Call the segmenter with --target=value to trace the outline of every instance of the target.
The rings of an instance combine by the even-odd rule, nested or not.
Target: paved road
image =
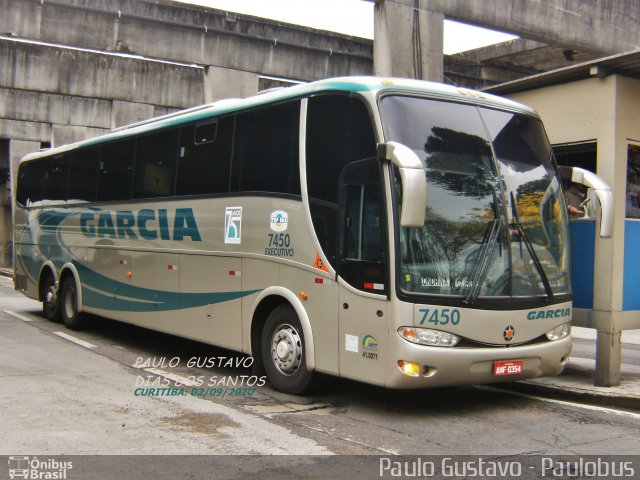
[[[191,357],[243,357],[228,351],[104,319],[94,319],[91,329],[74,333],[39,316],[39,305],[12,291],[11,279],[0,278],[0,437],[0,454],[202,454],[293,454],[304,455],[349,454],[455,455],[574,454],[637,454],[640,450],[640,414],[518,395],[490,387],[455,388],[425,391],[390,391],[339,379],[330,379],[320,394],[298,398],[274,391],[267,385],[255,388],[253,396],[196,398],[186,389],[186,396],[162,397],[135,396],[136,382],[148,372],[133,366],[139,359],[181,358],[179,366],[155,365],[165,373],[185,378],[195,376],[230,378],[252,375],[248,368],[188,367],[185,362]],[[158,382],[164,377],[150,376]]]

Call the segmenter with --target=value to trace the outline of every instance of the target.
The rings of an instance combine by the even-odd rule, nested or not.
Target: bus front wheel
[[[293,308],[288,305],[282,305],[275,308],[267,317],[262,334],[261,347],[262,360],[266,373],[274,388],[285,393],[300,394],[309,390],[313,383],[314,373],[306,369],[305,352],[305,341],[300,322]]]
[[[60,302],[61,315],[65,326],[73,330],[79,330],[83,328],[85,323],[83,315],[78,311],[78,298],[77,289],[75,281],[71,276],[67,276],[64,280],[62,284]]]

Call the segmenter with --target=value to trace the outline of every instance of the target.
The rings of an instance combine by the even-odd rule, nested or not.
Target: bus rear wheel
[[[78,311],[78,298],[77,289],[75,281],[71,276],[67,276],[63,281],[61,290],[60,305],[62,319],[66,327],[73,330],[81,330],[85,325],[84,316]]]
[[[310,389],[314,382],[314,372],[307,370],[305,358],[305,341],[300,322],[293,308],[288,305],[282,305],[275,308],[266,319],[261,340],[261,354],[265,371],[274,388],[285,393],[296,394],[301,394]]]
[[[61,321],[61,311],[58,292],[55,285],[55,280],[52,274],[49,274],[45,276],[41,285],[42,292],[41,296],[42,300],[42,307],[43,313],[48,320],[57,323]]]

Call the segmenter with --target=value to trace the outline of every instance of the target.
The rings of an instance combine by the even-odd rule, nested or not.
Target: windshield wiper
[[[481,243],[483,247],[479,254],[476,271],[472,282],[472,286],[467,296],[463,301],[464,304],[472,305],[478,296],[483,282],[488,272],[494,249],[500,234],[502,227],[501,219],[496,219],[490,221],[486,229]]]
[[[513,220],[510,224],[517,230],[519,238],[523,241],[532,260],[542,282],[547,297],[547,301],[549,302],[553,301],[553,292],[545,271],[521,223],[520,223],[513,192],[512,190],[510,193],[511,198],[512,214]]]

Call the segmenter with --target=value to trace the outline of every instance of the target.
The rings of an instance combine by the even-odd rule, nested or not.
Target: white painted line
[[[90,343],[72,336],[60,331],[56,332],[52,332],[53,334],[70,341],[81,346],[89,349],[96,348],[96,345],[94,345]]]
[[[631,412],[604,407],[573,402],[562,400],[554,399],[508,390],[503,390],[498,388],[486,386],[477,386],[478,389],[507,394],[530,399],[579,408],[622,416],[632,417],[630,418],[640,419],[640,414],[638,413]]]
[[[32,319],[12,311],[4,310],[4,314],[5,313],[21,320],[25,322],[30,322],[35,321]]]
[[[188,378],[178,375],[169,373],[159,369],[153,368],[145,368],[142,370],[168,379],[185,386],[192,387],[197,386],[201,386],[197,382],[189,380]]]

